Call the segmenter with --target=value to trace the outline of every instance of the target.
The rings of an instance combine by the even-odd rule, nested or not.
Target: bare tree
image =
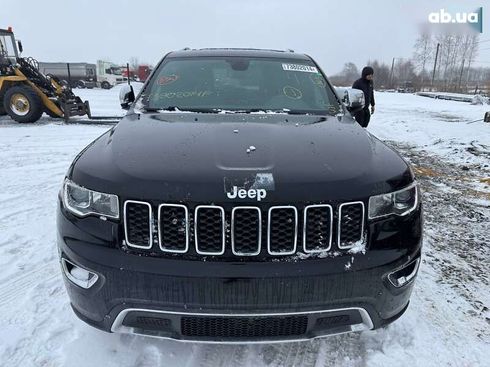
[[[342,74],[349,82],[353,82],[355,80],[360,76],[359,71],[357,67],[354,63],[350,62],[344,64],[344,68],[343,69]]]
[[[439,34],[435,36],[431,36],[426,34],[420,34],[414,45],[413,63],[416,65],[416,71],[412,70],[410,64],[397,62],[397,67],[394,74],[394,78],[415,81],[423,86],[425,80],[429,79],[429,72],[427,70],[434,61],[436,45],[440,44],[437,62],[435,84],[436,89],[446,91],[463,91],[467,92],[469,88],[473,88],[478,89],[478,86],[484,86],[490,83],[485,78],[488,68],[481,69],[472,67],[473,64],[478,54],[480,34]]]
[[[426,73],[426,66],[434,56],[433,55],[433,51],[434,49],[433,44],[433,40],[431,35],[427,33],[422,33],[416,41],[414,48],[415,48],[414,55],[414,60],[416,64],[420,69],[421,81],[420,81],[422,89],[424,86],[424,80]]]
[[[470,74],[470,68],[472,63],[478,55],[479,47],[478,48],[479,42],[480,34],[475,34],[470,37],[470,42],[468,46],[468,52],[467,67],[465,87],[465,92],[467,91],[468,87],[469,80]]]
[[[133,56],[133,57],[130,58],[129,63],[130,69],[134,71],[138,70],[138,68],[140,64],[138,58]]]
[[[396,78],[400,81],[404,82],[408,82],[413,81],[416,77],[415,66],[411,60],[400,60],[396,65],[395,72]]]
[[[374,60],[372,61],[368,61],[367,65],[369,65],[373,68],[374,72],[375,84],[376,87],[382,89],[386,88],[389,86],[390,78],[390,68],[387,64],[379,62],[378,60]]]
[[[343,69],[339,74],[335,75],[330,78],[333,84],[340,86],[345,86],[352,85],[352,84],[360,75],[359,71],[357,67],[354,63],[350,62],[346,62],[348,63],[345,63]]]

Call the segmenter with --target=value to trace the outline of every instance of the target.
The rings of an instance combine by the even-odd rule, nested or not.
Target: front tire
[[[39,95],[30,87],[21,85],[11,87],[7,90],[4,96],[4,103],[3,107],[8,115],[14,120],[20,123],[32,123],[38,121],[44,110],[42,101]]]
[[[110,83],[106,81],[104,81],[101,83],[101,87],[104,89],[110,89],[111,87]]]

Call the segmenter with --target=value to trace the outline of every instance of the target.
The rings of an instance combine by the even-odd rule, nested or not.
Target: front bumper
[[[385,232],[379,234],[378,246],[362,254],[346,254],[335,257],[300,259],[295,257],[275,262],[234,262],[200,261],[139,256],[126,253],[120,249],[102,245],[116,235],[117,224],[95,218],[83,218],[98,227],[98,236],[87,234],[80,224],[82,220],[73,218],[60,207],[58,214],[58,239],[60,256],[79,266],[98,274],[97,282],[88,289],[77,286],[65,277],[65,282],[73,309],[80,318],[93,326],[106,331],[135,333],[181,340],[208,342],[267,342],[301,340],[327,335],[382,327],[398,318],[407,308],[413,285],[413,280],[401,287],[396,287],[388,280],[388,274],[420,257],[421,235],[418,231],[411,237],[400,231],[403,240],[391,238],[392,242],[404,243],[404,247],[390,248],[386,245],[390,241]],[[421,227],[421,214],[402,219],[407,228]],[[370,228],[372,243],[376,228]],[[381,222],[375,225],[381,228],[385,225]],[[239,328],[243,333],[233,332]]]

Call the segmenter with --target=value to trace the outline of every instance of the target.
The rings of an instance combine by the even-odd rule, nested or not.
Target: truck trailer
[[[95,64],[85,63],[75,63],[53,62],[39,62],[39,71],[45,75],[52,75],[63,81],[68,85],[68,83],[71,87],[88,88],[92,88],[97,85],[96,66]]]

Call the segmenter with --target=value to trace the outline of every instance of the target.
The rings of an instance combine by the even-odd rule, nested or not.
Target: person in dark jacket
[[[355,114],[355,119],[362,127],[366,128],[369,123],[371,114],[373,114],[375,110],[374,90],[373,85],[373,79],[374,71],[372,67],[366,65],[362,71],[361,78],[354,82],[352,88],[362,90],[364,94],[365,100],[365,105],[363,109]],[[369,106],[371,106],[371,111],[369,111]]]

